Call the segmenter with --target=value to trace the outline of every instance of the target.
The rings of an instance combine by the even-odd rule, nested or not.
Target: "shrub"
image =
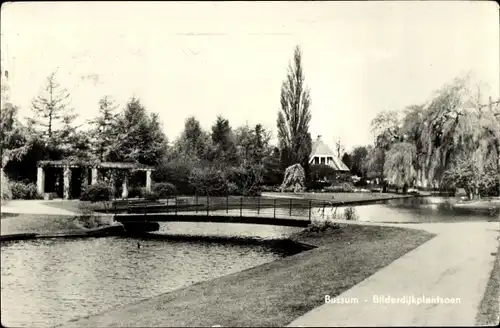
[[[155,183],[153,186],[153,192],[157,197],[162,198],[167,198],[173,195],[177,194],[177,188],[171,183],[166,182],[163,182],[159,183]]]
[[[228,185],[228,193],[229,195],[238,196],[242,195],[242,193],[240,189],[237,184],[233,183],[234,182],[229,182]]]
[[[3,200],[8,200],[12,199],[12,194],[10,186],[10,181],[4,173],[2,169],[0,179],[1,192],[0,199]]]
[[[234,167],[227,169],[225,176],[228,182],[236,185],[239,190],[239,194],[246,196],[259,196],[261,191],[260,184],[262,183],[264,170],[263,166],[258,164],[249,165]]]
[[[323,181],[313,181],[308,184],[307,189],[310,191],[320,191],[329,186],[330,184],[330,183]]]
[[[87,187],[82,193],[79,200],[85,201],[89,201],[93,203],[101,201],[103,202],[111,200],[113,193],[112,188],[108,184],[101,182],[91,185],[87,186]]]
[[[132,187],[128,189],[130,190],[129,191],[128,196],[130,198],[143,197],[144,194],[143,189],[142,187]]]
[[[159,164],[156,169],[152,174],[152,179],[157,182],[168,182],[173,184],[176,188],[178,193],[186,195],[193,194],[195,191],[193,187],[190,182],[190,176],[196,165],[196,162],[191,159],[180,156],[172,159],[167,160]]]
[[[345,208],[344,213],[344,219],[347,220],[357,220],[358,218],[357,212],[356,212],[355,208],[350,206],[350,207]]]
[[[12,182],[11,181],[10,188],[12,196],[12,199],[43,199],[43,196],[38,194],[37,187],[34,183]]]
[[[354,192],[355,189],[352,183],[346,182],[344,182],[340,184],[335,186],[325,187],[323,190],[326,192]]]
[[[331,220],[312,220],[311,223],[306,230],[310,232],[324,232],[330,230],[335,230],[340,228],[339,224]]]
[[[153,191],[146,191],[145,190],[144,195],[145,200],[152,201],[157,201],[160,197]]]
[[[223,196],[227,194],[227,182],[224,173],[220,170],[210,167],[204,168],[197,168],[193,169],[189,178],[189,182],[191,186],[199,196],[200,195]]]

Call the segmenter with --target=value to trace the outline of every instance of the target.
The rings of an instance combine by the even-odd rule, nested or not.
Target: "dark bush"
[[[352,183],[346,182],[344,182],[340,184],[335,186],[325,187],[323,190],[326,192],[354,192],[354,187]]]
[[[143,187],[131,187],[130,189],[129,187],[128,197],[131,198],[139,198],[143,197],[144,194]]]
[[[144,196],[145,200],[152,201],[157,201],[159,198],[157,194],[153,191],[151,192],[147,192],[147,190],[144,194]]]
[[[102,202],[111,200],[113,194],[113,190],[108,184],[101,182],[97,182],[96,184],[90,185],[83,191],[80,197],[80,200],[85,201],[95,202],[104,201]]]
[[[329,186],[330,184],[329,182],[321,181],[312,181],[308,183],[307,189],[310,191],[320,191]]]
[[[167,198],[173,195],[177,195],[177,188],[171,183],[166,182],[162,182],[160,183],[155,183],[153,186],[153,193],[160,198]]]
[[[193,194],[195,191],[191,184],[189,179],[193,170],[196,165],[195,161],[191,160],[188,158],[180,157],[160,163],[156,168],[152,175],[152,179],[156,182],[168,182],[173,184],[176,188],[179,194],[188,195]]]
[[[238,185],[232,182],[229,182],[228,185],[228,193],[229,195],[238,196],[242,195],[241,189],[238,186]]]
[[[191,173],[189,180],[191,187],[195,190],[196,194],[201,195],[219,196],[223,196],[227,194],[227,189],[228,187],[224,172],[215,168],[209,167],[204,168],[195,168]]]
[[[12,199],[24,199],[28,200],[37,199],[42,199],[43,197],[44,196],[38,194],[37,187],[34,183],[15,182],[11,182],[10,187],[11,192],[12,196]]]

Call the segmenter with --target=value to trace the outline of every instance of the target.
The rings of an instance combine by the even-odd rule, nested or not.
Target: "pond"
[[[138,239],[110,237],[108,238],[76,239],[72,240],[51,239],[3,243],[1,249],[1,304],[2,324],[6,326],[47,327],[63,323],[74,318],[102,312],[113,307],[135,302],[196,283],[236,272],[261,264],[279,259],[287,255],[285,251],[271,247],[257,244],[251,245],[198,242],[183,242],[149,239],[140,239],[141,249],[137,245]]]
[[[264,243],[232,243],[217,241],[178,241],[159,238],[143,239],[111,237],[67,240],[57,239],[10,242],[3,243],[1,249],[1,298],[2,324],[9,326],[45,327],[60,324],[75,318],[105,311],[111,308],[135,302],[196,283],[236,272],[268,262],[280,259],[290,254],[290,250],[273,247]],[[452,208],[446,200],[441,198],[413,198],[388,201],[384,204],[357,206],[356,211],[361,221],[416,223],[498,220],[498,215],[474,214]],[[241,224],[168,222],[161,225],[157,235],[167,234],[180,235],[184,234],[232,237],[248,237],[264,239],[280,239],[302,229],[298,228]],[[314,218],[322,219],[323,208],[315,208],[312,212]],[[308,209],[302,210],[294,209],[294,215],[308,216]],[[325,217],[331,217],[335,209],[325,207]],[[278,216],[286,216],[289,209],[277,209]],[[139,240],[141,248],[136,247]],[[344,210],[338,207],[337,212]]]

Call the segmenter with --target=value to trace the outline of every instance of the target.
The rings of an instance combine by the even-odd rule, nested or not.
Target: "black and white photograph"
[[[428,327],[498,326],[500,320],[500,5],[494,1],[17,1],[1,3],[0,218],[1,287],[0,318],[2,327]]]

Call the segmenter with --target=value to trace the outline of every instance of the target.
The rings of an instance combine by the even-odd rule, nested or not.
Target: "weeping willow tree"
[[[400,142],[392,145],[388,152],[387,150],[384,166],[384,174],[393,184],[403,188],[403,192],[406,192],[409,186],[413,186],[416,178],[415,162],[417,153],[415,145],[409,142]]]
[[[476,95],[472,92],[470,75],[454,80],[437,91],[428,104],[411,106],[407,108],[401,121],[397,121],[394,114],[387,112],[380,114],[372,122],[372,127],[376,128],[376,137],[375,148],[367,162],[374,164],[383,156],[383,171],[386,178],[399,185],[411,184],[412,179],[417,179],[419,185],[428,186],[428,181],[435,187],[449,186],[465,188],[473,198],[500,181],[500,125],[498,113],[489,106],[482,105],[480,92]]]

